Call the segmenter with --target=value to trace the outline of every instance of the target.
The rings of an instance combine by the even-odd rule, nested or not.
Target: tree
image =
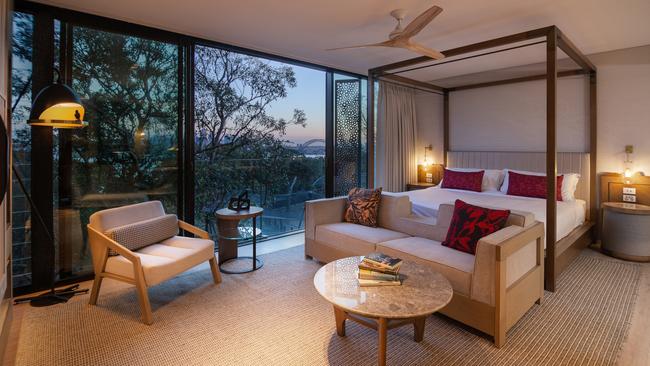
[[[247,188],[257,192],[257,204],[266,205],[275,193],[285,193],[290,183],[288,174],[289,162],[300,154],[284,146],[282,139],[288,125],[306,125],[306,114],[301,110],[295,109],[291,119],[278,118],[268,114],[267,109],[273,102],[286,97],[288,89],[298,86],[293,68],[289,66],[277,66],[254,57],[213,48],[197,47],[195,61],[195,157],[197,186],[196,195],[196,212],[208,219],[220,208],[224,206],[229,196],[235,191]]]

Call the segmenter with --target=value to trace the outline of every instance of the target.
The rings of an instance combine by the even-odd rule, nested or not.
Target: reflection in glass
[[[59,245],[57,252],[57,268],[60,278],[88,273],[92,270],[90,251],[87,245],[85,227],[91,214],[103,209],[151,200],[161,200],[168,213],[175,213],[177,204],[178,84],[178,49],[175,45],[74,26],[73,33],[72,87],[79,94],[86,109],[86,118],[90,122],[88,128],[73,130],[55,130],[55,148],[55,233]]]

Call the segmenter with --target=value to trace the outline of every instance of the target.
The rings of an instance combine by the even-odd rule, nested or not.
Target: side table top
[[[453,295],[453,290],[448,280],[442,275],[430,267],[410,261],[404,261],[399,272],[404,278],[402,285],[396,286],[361,287],[358,283],[358,265],[363,257],[348,257],[331,262],[320,268],[314,278],[314,285],[317,290],[327,301],[347,311],[364,316],[386,318],[406,318],[417,317],[432,314],[450,302]]]
[[[650,215],[650,206],[632,203],[622,202],[606,202],[602,204],[603,208],[617,212],[628,214],[641,215]]]
[[[241,220],[258,216],[262,214],[264,210],[260,207],[255,206],[251,206],[248,210],[233,210],[226,208],[221,209],[216,212],[217,219],[232,220]]]

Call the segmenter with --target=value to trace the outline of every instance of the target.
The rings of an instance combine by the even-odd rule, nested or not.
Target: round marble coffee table
[[[350,257],[330,262],[319,269],[314,278],[314,284],[318,292],[328,301],[333,304],[338,336],[345,336],[345,321],[349,319],[367,327],[377,330],[379,334],[378,354],[378,365],[386,365],[387,330],[409,324],[414,324],[414,340],[419,343],[423,339],[426,317],[442,308],[452,300],[453,290],[448,280],[430,267],[405,260],[401,267],[400,272],[404,279],[401,286],[360,287],[357,280],[358,266],[363,257]]]

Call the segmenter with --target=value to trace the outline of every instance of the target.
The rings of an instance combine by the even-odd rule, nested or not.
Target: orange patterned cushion
[[[377,220],[379,204],[380,204],[382,187],[375,189],[354,188],[350,190],[348,197],[348,202],[344,217],[344,221],[377,228],[378,224]]]

